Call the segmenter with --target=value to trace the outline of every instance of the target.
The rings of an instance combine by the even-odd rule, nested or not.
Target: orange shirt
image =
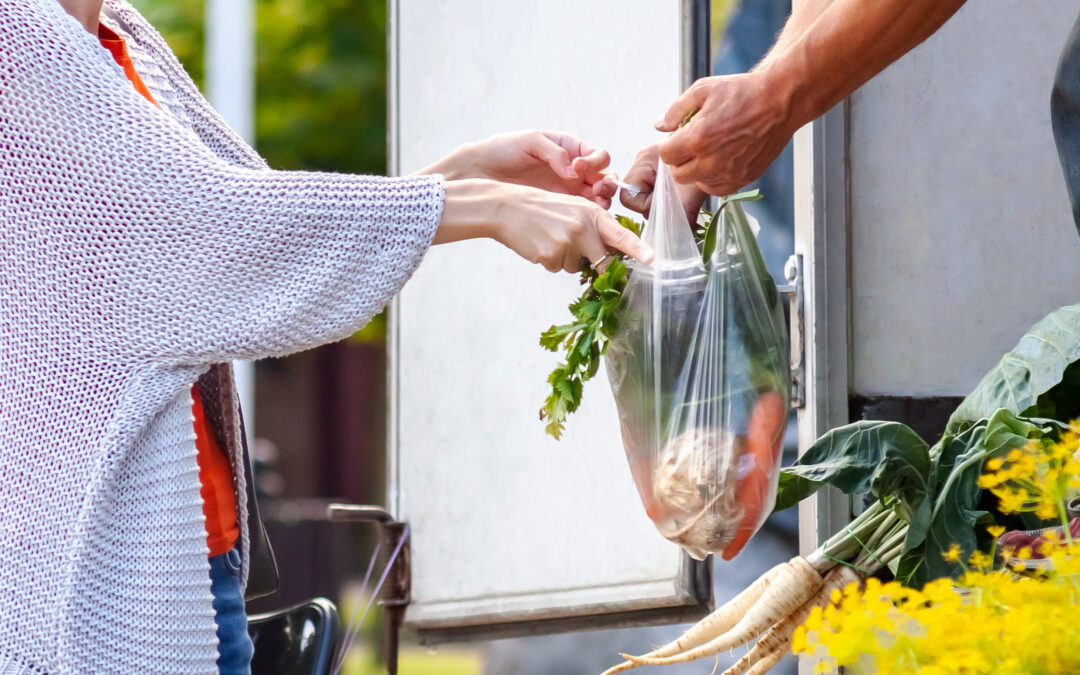
[[[239,531],[233,475],[228,458],[220,447],[204,413],[201,395],[196,383],[192,388],[194,424],[203,510],[206,521],[207,540],[210,556],[220,555],[232,549],[239,537]],[[100,42],[112,55],[136,90],[154,105],[158,105],[136,71],[127,52],[123,38],[104,25],[99,23],[98,35]]]
[[[239,537],[239,531],[232,471],[229,460],[218,444],[214,432],[204,414],[201,395],[197,384],[192,386],[194,424],[204,516],[206,520],[207,542],[210,557],[231,551]]]

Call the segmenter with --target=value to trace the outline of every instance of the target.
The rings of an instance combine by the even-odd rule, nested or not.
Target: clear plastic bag
[[[724,202],[705,241],[699,243],[689,226],[668,168],[660,164],[650,217],[641,237],[656,250],[653,264],[630,263],[630,274],[617,315],[619,328],[605,355],[607,373],[617,405],[625,453],[646,512],[663,536],[678,543],[697,560],[715,552],[730,560],[770,514],[775,499],[782,439],[786,424],[790,392],[787,333],[780,296],[762,258],[748,218],[737,200]],[[702,248],[713,250],[704,262]]]

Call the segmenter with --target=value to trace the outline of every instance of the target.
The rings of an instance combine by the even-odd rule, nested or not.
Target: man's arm
[[[799,3],[770,53],[748,74],[704,78],[694,83],[670,108],[656,126],[660,131],[675,131],[660,147],[660,157],[672,167],[674,176],[679,183],[692,184],[714,195],[728,194],[757,179],[781,151],[798,128],[821,115],[933,33],[958,10],[965,0],[805,0]],[[679,129],[678,124],[692,111],[698,111],[690,123]]]

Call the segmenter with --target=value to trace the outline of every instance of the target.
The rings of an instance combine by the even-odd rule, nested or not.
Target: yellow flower
[[[942,554],[946,562],[950,562],[952,563],[959,562],[961,554],[961,547],[957,544],[952,544],[948,550]]]
[[[991,568],[993,564],[993,557],[989,554],[978,551],[974,551],[969,558],[969,564],[974,568],[982,570]]]
[[[1000,537],[1005,531],[1005,526],[995,525],[986,528],[989,534],[996,539]]]
[[[1080,673],[1080,623],[1075,620],[1080,597],[1080,543],[1060,543],[1053,551],[1054,572],[1035,577],[1023,577],[987,568],[966,572],[959,580],[941,579],[930,582],[921,590],[902,587],[896,583],[868,582],[862,591],[844,594],[840,605],[829,612],[816,612],[816,630],[798,629],[794,643],[801,658],[817,659],[815,672],[834,672],[838,666],[849,666],[854,673],[945,675],[1015,675]],[[972,564],[986,562],[989,554],[973,554]]]

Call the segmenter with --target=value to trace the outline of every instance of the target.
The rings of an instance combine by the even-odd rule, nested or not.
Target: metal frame
[[[684,587],[679,589],[680,605],[641,610],[628,608],[597,612],[584,608],[582,615],[559,618],[545,618],[541,616],[517,622],[492,624],[480,621],[471,625],[434,625],[414,626],[422,641],[427,643],[488,637],[503,637],[588,629],[600,627],[619,627],[696,620],[712,609],[712,566],[710,562],[697,562],[685,556]],[[395,299],[388,324],[388,394],[390,402],[388,419],[387,510],[397,519],[401,520],[403,507],[397,487],[400,476],[398,448],[400,438],[398,360],[401,331],[400,316]],[[709,0],[682,0],[683,44],[690,46],[682,56],[682,83],[687,86],[698,78],[710,74],[711,5]],[[401,152],[398,142],[400,92],[399,73],[400,15],[401,0],[388,0],[388,175],[399,175]]]
[[[690,46],[682,53],[682,81],[684,89],[690,86],[697,79],[711,75],[711,2],[707,0],[682,0],[682,44]]]
[[[845,102],[796,133],[794,141],[795,225],[795,254],[803,256],[805,315],[805,406],[798,411],[798,434],[800,453],[805,451],[824,432],[849,421],[849,257],[850,209],[849,203],[848,106]],[[851,506],[847,497],[830,488],[799,504],[800,551],[806,555],[850,520]]]
[[[421,625],[410,624],[410,628],[416,633],[421,644],[432,645],[453,642],[520,637],[601,629],[612,629],[697,621],[713,610],[715,606],[712,595],[712,564],[695,561],[685,555],[684,562],[685,576],[689,583],[681,589],[685,604],[647,609],[636,608],[616,611],[586,612],[576,616],[549,618],[540,616],[519,621],[491,623],[478,622],[466,625],[454,624],[440,625],[432,623]]]
[[[849,103],[845,102],[800,130],[794,136],[795,253],[803,258],[805,405],[798,410],[798,446],[801,455],[824,432],[849,421],[850,266],[849,262],[850,220]],[[834,488],[828,487],[799,503],[799,546],[801,554],[807,555],[851,520],[851,500]],[[813,672],[810,662],[799,662],[800,673],[807,675]]]
[[[398,557],[390,562],[391,567],[379,603],[384,608],[385,622],[384,631],[386,668],[388,675],[396,675],[398,668],[399,641],[405,610],[409,603],[411,577],[409,555],[409,541],[406,534],[406,524],[395,519],[389,512],[378,506],[342,504],[330,504],[327,508],[328,521],[347,523],[372,523],[378,526],[380,539],[383,549],[389,554],[402,537],[406,537]]]

